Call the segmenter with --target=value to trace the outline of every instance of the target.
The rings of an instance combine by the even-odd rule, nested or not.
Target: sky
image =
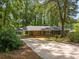
[[[75,18],[76,19],[78,19],[79,17],[79,12]],[[79,0],[77,4],[78,4],[78,8],[79,6]],[[79,7],[77,10],[79,11]]]

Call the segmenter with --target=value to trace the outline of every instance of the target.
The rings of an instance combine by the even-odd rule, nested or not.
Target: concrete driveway
[[[25,39],[21,39],[31,48],[32,48],[33,52],[34,51],[40,56],[44,59],[79,59],[79,46],[73,46],[75,45],[61,43],[48,41],[38,40],[37,38],[37,40],[33,38],[29,38]]]

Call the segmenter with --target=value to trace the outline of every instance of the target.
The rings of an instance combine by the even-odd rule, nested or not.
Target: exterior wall
[[[35,36],[39,37],[40,35],[40,37],[45,36],[47,37],[56,35],[60,35],[61,33],[60,29],[59,31],[55,31],[51,30],[53,31],[26,31],[28,35],[25,36],[32,37],[37,37]],[[65,30],[66,35],[69,31],[70,30]]]

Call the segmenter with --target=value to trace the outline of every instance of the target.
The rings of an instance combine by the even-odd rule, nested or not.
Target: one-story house
[[[56,34],[60,34],[62,30],[60,26],[27,26],[25,27],[19,28],[18,30],[20,31],[24,31],[26,36],[51,36]],[[68,32],[70,30],[66,29],[65,28],[65,32]]]

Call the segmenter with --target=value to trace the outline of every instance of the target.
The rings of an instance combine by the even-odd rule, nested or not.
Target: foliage
[[[74,26],[74,30],[77,32],[79,32],[79,23],[75,23]]]
[[[8,28],[4,27],[6,28],[0,28],[0,50],[1,52],[5,52],[10,51],[16,49],[20,46],[21,42],[19,38],[17,36],[16,31],[12,28]]]
[[[79,32],[71,32],[69,35],[70,41],[72,42],[79,43]]]
[[[20,27],[30,25],[38,26],[45,25],[52,25],[50,26],[56,25],[56,26],[60,25],[59,22],[60,24],[60,19],[58,7],[56,1],[48,0],[44,0],[41,4],[41,2],[38,1],[40,0],[5,0],[7,1],[3,0],[0,0],[1,5],[0,3],[0,5],[3,6],[5,5],[7,7],[3,8],[5,7],[0,8],[1,11],[3,15],[2,19],[4,24],[5,22],[6,24],[11,23],[9,24],[15,27]],[[66,13],[70,13],[66,16],[69,17],[69,15],[74,14],[75,8],[77,8],[76,2],[72,2],[69,0],[67,4],[68,6],[68,12]],[[62,14],[62,17],[64,13],[62,12],[64,12],[63,8],[64,10],[64,1],[63,0],[59,0],[60,5]],[[64,21],[68,21],[70,20],[66,20]],[[48,3],[46,2],[51,1]],[[1,20],[0,22],[2,23]]]
[[[77,12],[76,9],[78,8],[77,5],[77,1],[79,0],[73,0],[75,1],[71,0],[42,0],[44,2],[38,2],[41,1],[41,0],[0,0],[0,26],[4,26],[4,25],[16,27],[20,27],[29,25],[36,26],[44,26],[42,25],[47,26],[61,26],[62,28],[62,33],[64,33],[64,26],[66,26],[70,28],[71,27],[72,29],[73,25],[73,24],[70,23],[73,23],[74,21],[73,19],[72,21],[73,18],[69,16],[75,16]],[[69,19],[70,17],[71,19]],[[69,22],[70,24],[68,24]],[[77,28],[76,30],[78,30]]]

